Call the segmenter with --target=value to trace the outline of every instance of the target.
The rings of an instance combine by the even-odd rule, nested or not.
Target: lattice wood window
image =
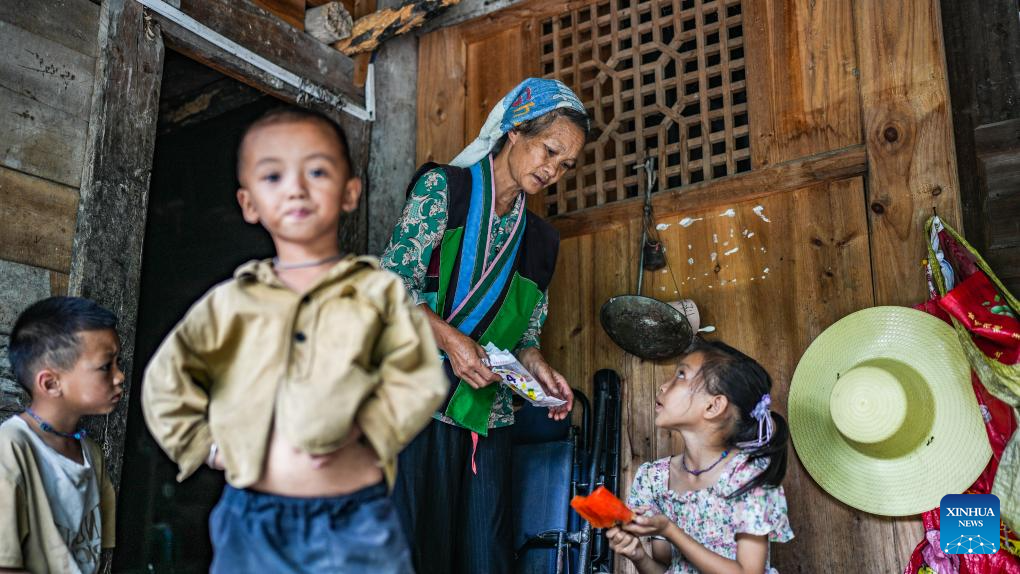
[[[751,170],[741,0],[593,0],[590,5],[541,21],[541,64],[544,77],[557,78],[573,88],[586,104],[595,132],[577,169],[547,191],[546,208],[549,215],[567,213],[639,195],[639,179],[645,177],[633,168],[651,154],[658,157],[660,191]]]

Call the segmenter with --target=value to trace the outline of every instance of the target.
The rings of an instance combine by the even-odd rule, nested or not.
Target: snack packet
[[[502,382],[533,405],[541,407],[555,407],[565,404],[565,400],[547,395],[544,390],[534,377],[525,369],[511,352],[497,348],[491,342],[485,346],[485,350],[488,355],[488,366],[495,373],[502,377]]]
[[[589,522],[596,528],[608,528],[620,523],[627,523],[633,520],[635,514],[623,502],[603,486],[599,486],[588,496],[574,496],[570,503],[571,507],[583,518]]]

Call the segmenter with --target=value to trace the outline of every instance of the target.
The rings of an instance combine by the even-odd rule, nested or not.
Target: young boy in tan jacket
[[[110,414],[123,396],[124,373],[119,369],[119,342],[116,316],[89,299],[74,297],[52,297],[32,304],[19,315],[11,332],[8,358],[17,381],[31,394],[31,404],[24,412],[0,424],[0,572],[91,574],[99,570],[102,549],[114,547],[115,498],[100,448],[78,425],[82,416]]]
[[[383,481],[393,485],[396,455],[425,425],[446,394],[447,384],[429,326],[409,299],[398,276],[380,269],[376,258],[341,254],[337,242],[340,216],[357,208],[362,186],[352,172],[343,130],[328,118],[296,107],[270,112],[248,127],[238,152],[239,203],[246,222],[260,224],[271,234],[278,256],[242,265],[231,280],[218,285],[198,301],[167,337],[147,369],[142,390],[143,410],[151,433],[180,468],[179,481],[188,477],[202,464],[225,470],[228,485],[209,522],[214,555],[212,572],[410,572],[409,555]]]

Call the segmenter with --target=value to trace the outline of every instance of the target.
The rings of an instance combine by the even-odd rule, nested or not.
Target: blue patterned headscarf
[[[477,138],[452,161],[451,165],[462,167],[469,167],[488,155],[502,136],[521,123],[541,116],[555,109],[568,107],[586,114],[585,107],[572,90],[558,80],[534,78],[528,78],[513,89],[496,104],[490,113]]]

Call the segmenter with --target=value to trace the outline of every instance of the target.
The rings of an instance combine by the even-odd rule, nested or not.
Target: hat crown
[[[830,412],[834,423],[841,434],[852,441],[868,444],[878,443],[893,437],[902,426],[907,416],[908,398],[902,383],[891,370],[876,365],[862,365],[852,369],[838,378],[830,397]]]

